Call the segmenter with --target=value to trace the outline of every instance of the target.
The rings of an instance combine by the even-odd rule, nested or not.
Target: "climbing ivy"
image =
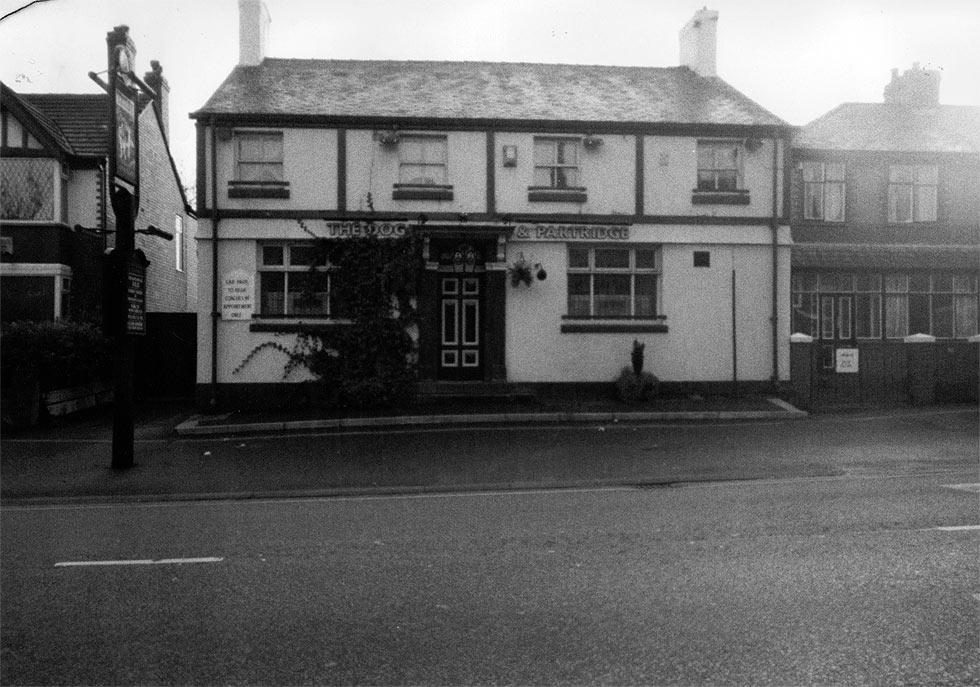
[[[285,375],[298,366],[306,367],[315,377],[320,388],[318,397],[338,407],[359,408],[392,406],[407,401],[414,395],[417,378],[416,304],[417,282],[422,267],[420,241],[410,230],[403,238],[382,238],[367,236],[330,240],[322,238],[314,239],[316,257],[313,264],[330,263],[332,300],[346,324],[323,326],[311,325],[302,327],[294,348],[272,345],[287,355]],[[267,342],[257,347],[238,368],[243,367],[255,352],[272,344]],[[303,298],[315,298],[315,294],[304,294]]]

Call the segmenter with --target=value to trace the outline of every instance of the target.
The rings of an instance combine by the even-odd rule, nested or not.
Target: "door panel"
[[[439,377],[443,379],[473,380],[482,378],[483,359],[482,314],[482,278],[477,275],[440,277],[439,297],[440,301],[440,335]]]

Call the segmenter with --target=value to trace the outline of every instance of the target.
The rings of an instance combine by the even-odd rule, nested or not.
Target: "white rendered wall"
[[[275,128],[263,129],[242,127],[241,131],[281,131],[283,135],[283,179],[289,183],[290,198],[286,199],[264,198],[228,198],[228,181],[237,180],[234,136],[224,141],[217,139],[217,163],[219,175],[217,185],[218,207],[225,209],[312,209],[337,208],[337,131],[332,129]],[[206,164],[210,165],[210,132],[206,132],[205,155]],[[206,170],[208,206],[212,206],[210,196],[211,189],[210,170]]]
[[[288,360],[285,354],[271,348],[264,349],[255,356],[241,370],[235,371],[256,347],[267,341],[274,341],[291,350],[296,340],[296,334],[281,334],[249,331],[252,320],[228,320],[218,319],[218,383],[275,383],[304,381],[313,378],[305,369],[299,368],[283,379],[284,367]],[[199,324],[198,329],[197,382],[201,384],[211,383],[211,265],[211,240],[197,238],[199,272],[198,283]],[[241,270],[253,275],[256,292],[252,299],[258,308],[257,244],[254,239],[220,239],[219,264],[219,276],[234,270]],[[218,235],[232,235],[237,232],[233,221],[220,223]],[[201,219],[199,226],[210,236],[210,222]],[[222,292],[219,284],[219,299]]]
[[[375,139],[373,130],[348,130],[347,135],[347,209],[353,211],[368,211],[367,192],[371,193],[374,210],[416,213],[435,212],[450,212],[469,213],[484,212],[486,208],[486,135],[482,132],[447,132],[447,183],[453,186],[453,200],[392,200],[393,187],[399,180],[399,149],[397,145],[385,146]],[[411,131],[404,131],[402,135],[410,135]]]
[[[750,203],[746,205],[692,205],[692,193],[697,185],[697,137],[646,136],[644,140],[644,213],[648,215],[704,215],[722,217],[748,216],[757,217],[772,216],[772,165],[773,139],[762,139],[762,145],[752,153],[742,148],[743,188],[749,191]],[[780,146],[777,162],[777,207],[782,208],[782,151]]]
[[[67,186],[67,222],[69,226],[80,225],[93,228],[99,226],[99,177],[102,171],[98,169],[72,169]]]
[[[578,163],[580,171],[580,185],[586,188],[587,198],[586,203],[528,202],[528,187],[533,184],[533,155],[535,134],[502,132],[495,136],[496,169],[495,174],[497,212],[518,214],[531,213],[618,214],[633,214],[635,210],[634,192],[635,186],[635,137],[630,135],[601,135],[602,144],[593,149],[586,149],[580,145],[578,152]],[[515,145],[517,150],[517,164],[513,167],[504,167],[502,151],[504,145]]]
[[[646,344],[646,367],[664,381],[730,381],[732,376],[731,272],[736,270],[738,380],[769,380],[772,373],[772,248],[761,240],[754,244],[696,243],[661,243],[666,237],[680,238],[689,228],[634,227],[632,245],[647,241],[662,245],[662,283],[660,312],[666,315],[667,333],[561,333],[562,315],[567,312],[567,244],[563,242],[511,242],[508,247],[508,263],[515,261],[521,252],[529,262],[541,262],[548,272],[548,279],[530,286],[507,287],[506,322],[506,357],[509,380],[521,382],[601,382],[614,380],[622,368],[629,365],[633,339]],[[789,312],[789,247],[785,242],[779,250],[779,313]],[[789,322],[781,322],[779,341],[780,379],[788,379],[789,349]],[[694,250],[708,250],[712,256],[710,268],[693,268]],[[728,237],[737,236],[743,227],[710,227]],[[752,227],[746,237],[764,239],[769,230]],[[706,232],[692,226],[688,238],[694,239]],[[789,238],[784,228],[783,241]]]

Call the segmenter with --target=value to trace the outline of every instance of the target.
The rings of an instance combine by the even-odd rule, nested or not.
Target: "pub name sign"
[[[515,227],[513,235],[514,239],[522,240],[555,241],[630,241],[630,225],[604,225],[598,224],[590,225],[568,224],[520,224]]]

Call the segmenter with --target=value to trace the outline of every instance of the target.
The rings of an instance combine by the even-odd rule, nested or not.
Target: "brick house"
[[[103,94],[19,94],[0,83],[0,176],[3,194],[0,220],[2,303],[0,314],[4,321],[20,319],[46,320],[68,318],[97,322],[101,316],[102,253],[113,245],[114,216],[107,198],[107,96]],[[140,165],[143,177],[153,181],[143,185],[137,228],[151,224],[174,234],[172,243],[140,235],[137,247],[143,250],[150,261],[147,276],[147,312],[152,313],[194,312],[197,299],[195,235],[197,226],[168,145],[168,85],[157,62],[144,80],[158,90],[159,98],[145,106],[140,115]]]
[[[805,391],[829,402],[895,402],[977,398],[977,352],[978,316],[978,280],[980,257],[980,108],[939,104],[939,73],[915,66],[901,75],[894,69],[882,103],[844,103],[802,128],[793,143],[792,264],[792,330],[814,338],[813,350],[800,348],[802,357],[813,357],[813,388]],[[836,359],[840,349],[857,352],[857,373],[841,373]],[[808,360],[797,361],[794,349],[794,375],[805,388],[811,375]],[[918,389],[913,361],[924,362],[933,381]]]
[[[428,384],[608,385],[628,362],[633,339],[646,343],[647,367],[669,384],[772,386],[788,379],[790,251],[786,178],[791,127],[716,76],[715,60],[716,11],[700,10],[681,32],[681,66],[664,68],[534,64],[273,59],[264,54],[269,14],[258,0],[240,0],[241,62],[193,117],[197,121],[199,249],[198,399],[203,403],[274,396],[282,391],[284,358],[273,346],[254,353],[266,341],[288,348],[303,328],[345,325],[329,295],[330,264],[314,267],[321,299],[301,304],[301,285],[308,281],[310,237],[341,240],[362,233],[401,235],[412,230],[423,236],[425,271],[420,276],[418,349],[420,377]],[[511,285],[507,270],[522,262],[532,267],[532,285]],[[236,283],[238,306],[223,307]],[[297,370],[284,383],[307,379]]]

